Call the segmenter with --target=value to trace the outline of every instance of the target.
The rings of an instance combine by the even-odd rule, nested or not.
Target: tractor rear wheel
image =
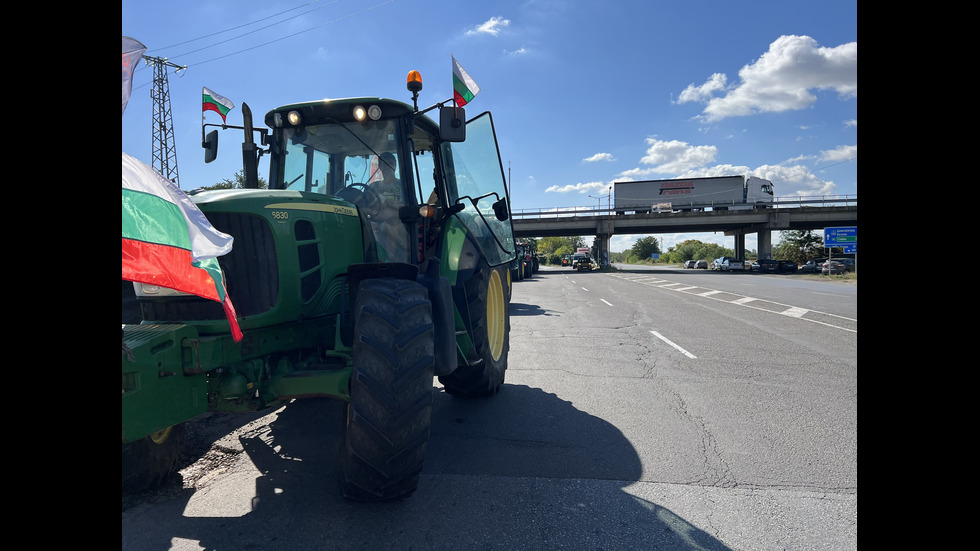
[[[431,302],[424,286],[414,281],[388,278],[366,279],[358,287],[354,313],[353,370],[350,383],[350,398],[341,452],[341,490],[346,498],[358,501],[377,502],[409,496],[417,487],[429,436],[433,395],[434,337]]]
[[[472,331],[471,338],[480,361],[474,365],[462,365],[448,375],[438,377],[447,393],[456,396],[493,396],[498,392],[504,381],[509,349],[509,333],[510,329],[509,308],[499,270],[492,269],[482,260],[481,267],[464,285]]]

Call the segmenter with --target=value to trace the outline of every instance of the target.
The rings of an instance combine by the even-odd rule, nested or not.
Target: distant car
[[[845,264],[839,260],[835,260],[831,259],[824,262],[822,265],[821,273],[825,275],[832,275],[841,274],[845,273],[846,269]]]
[[[722,257],[723,259],[719,268],[724,271],[744,271],[744,262],[733,257]]]
[[[594,269],[595,265],[591,258],[588,254],[580,253],[576,253],[573,257],[571,267],[577,271],[590,271]]]
[[[788,260],[777,260],[777,272],[784,273],[796,273],[798,268],[796,263],[792,261]]]
[[[695,269],[708,269],[708,264],[706,260],[698,260],[695,265]]]
[[[687,269],[694,269],[695,267],[696,261],[694,260],[689,260],[684,263],[684,268]]]
[[[855,263],[854,259],[848,258],[842,258],[838,260],[843,263],[845,268],[845,272],[853,272],[855,269]]]
[[[821,273],[823,263],[828,259],[824,258],[818,258],[816,259],[812,259],[803,264],[804,265],[800,267],[799,271],[803,273]]]
[[[710,265],[710,269],[713,270],[721,270],[721,266],[722,262],[725,257],[720,257],[714,260],[713,260],[711,264]]]
[[[750,271],[762,273],[775,273],[779,271],[779,261],[771,259],[760,259],[750,264]]]

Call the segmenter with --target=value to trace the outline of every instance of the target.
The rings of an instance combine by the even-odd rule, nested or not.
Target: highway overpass
[[[652,234],[665,233],[720,232],[735,238],[735,254],[742,257],[745,246],[745,234],[758,233],[758,253],[762,259],[771,253],[771,232],[791,230],[821,230],[826,227],[857,226],[857,206],[854,198],[853,204],[825,206],[791,206],[787,201],[771,208],[755,208],[747,210],[717,210],[698,212],[684,212],[617,215],[608,209],[577,210],[573,212],[550,210],[524,210],[511,213],[516,237],[584,236],[593,235],[599,237],[600,253],[608,253],[609,239],[615,234]]]

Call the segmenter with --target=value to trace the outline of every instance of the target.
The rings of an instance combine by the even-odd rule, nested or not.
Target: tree
[[[645,260],[650,258],[654,254],[659,254],[660,252],[659,244],[654,236],[647,236],[638,239],[630,249],[632,256],[639,260]]]
[[[545,237],[537,240],[537,251],[540,258],[546,258],[548,263],[559,264],[563,255],[572,255],[578,247],[585,247],[583,237]]]
[[[773,251],[773,257],[778,259],[791,260],[799,264],[804,264],[808,259],[824,256],[824,245],[822,237],[816,234],[811,230],[793,230],[780,232],[780,244]]]
[[[226,179],[219,183],[212,186],[207,186],[201,188],[206,190],[229,189],[243,189],[245,180],[244,169],[235,172],[234,180]],[[261,176],[258,179],[259,188],[265,189],[268,188],[268,184]]]

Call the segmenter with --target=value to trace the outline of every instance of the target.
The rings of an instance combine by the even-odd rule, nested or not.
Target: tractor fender
[[[434,350],[435,360],[434,375],[447,375],[453,372],[458,366],[457,349],[455,333],[455,325],[452,294],[452,289],[448,278],[439,274],[441,261],[436,257],[429,261],[427,272],[418,274],[417,281],[427,289],[432,307],[432,318],[435,336]]]
[[[416,280],[419,273],[418,266],[405,263],[359,263],[348,266],[347,271],[348,283],[350,298],[349,303],[352,305],[356,303],[356,295],[361,282],[366,279],[385,278]]]

